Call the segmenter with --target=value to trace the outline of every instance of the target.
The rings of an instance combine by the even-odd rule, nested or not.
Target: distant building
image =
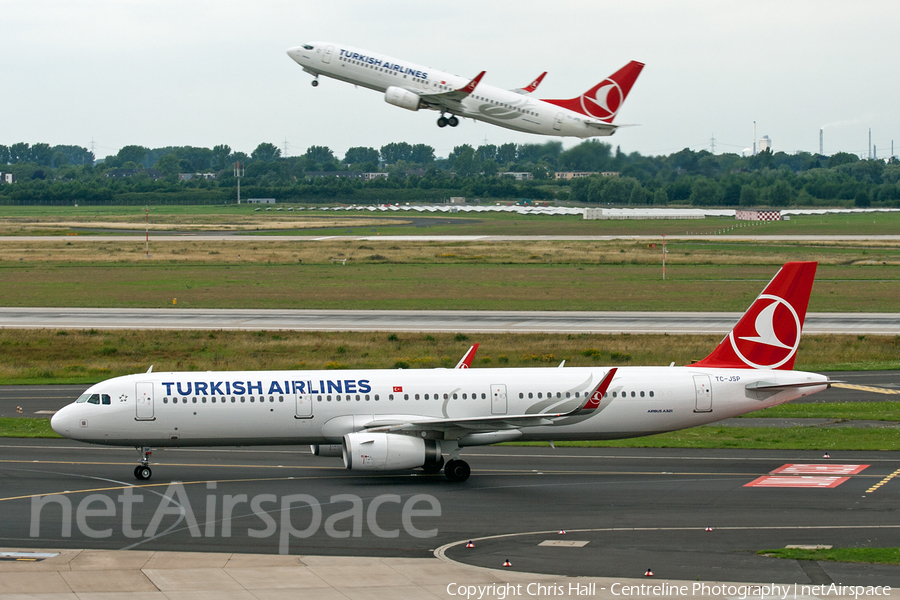
[[[216,173],[179,173],[179,181],[190,181],[196,179],[214,180],[218,177]]]
[[[533,174],[530,172],[502,172],[497,175],[501,177],[510,177],[518,181],[524,181],[533,180]]]
[[[618,172],[556,172],[554,177],[558,180],[569,180],[588,177],[596,175],[600,175],[606,177],[616,177],[621,174]]]
[[[10,184],[15,183],[16,179],[14,174],[12,173],[0,172],[0,184]]]
[[[464,197],[450,197],[449,202],[449,204],[454,205],[466,204],[466,198]]]
[[[332,177],[354,179],[364,179],[365,173],[353,171],[330,171],[326,172],[306,172],[305,176],[309,178],[315,178]]]
[[[161,172],[155,169],[123,169],[112,169],[106,172],[106,177],[110,178],[121,179],[133,176],[142,173],[147,174],[149,178],[154,180],[162,178]]]
[[[361,173],[361,179],[368,181],[380,178],[386,178],[390,175],[388,173],[378,172],[368,172],[366,173]]]
[[[635,209],[617,208],[584,208],[583,220],[628,220],[632,219],[641,220],[666,219],[678,220],[691,219],[702,219],[706,217],[704,211],[700,209],[642,208]]]
[[[252,198],[244,201],[249,204],[275,204],[277,199],[272,198]]]
[[[735,212],[735,219],[745,221],[778,221],[783,220],[783,218],[780,210],[768,210],[746,209],[737,209]]]
[[[768,135],[764,135],[759,141],[758,149],[758,153],[764,152],[766,150],[772,150],[772,140]]]

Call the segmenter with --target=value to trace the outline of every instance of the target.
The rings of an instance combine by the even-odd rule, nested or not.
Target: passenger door
[[[135,419],[140,421],[143,420],[155,420],[154,411],[154,405],[153,382],[138,382],[136,385],[136,414]]]
[[[507,414],[507,392],[505,384],[493,384],[491,387],[491,413],[495,415],[500,415]]]
[[[696,399],[694,412],[712,412],[712,394],[709,375],[695,375],[694,378]]]

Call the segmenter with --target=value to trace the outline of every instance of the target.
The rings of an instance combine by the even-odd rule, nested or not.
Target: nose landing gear
[[[149,462],[152,451],[149,447],[145,447],[137,449],[141,456],[141,464],[135,467],[134,474],[135,478],[142,481],[149,480],[152,474],[152,471],[149,466]]]
[[[312,80],[311,84],[313,87],[317,87],[319,84],[318,76],[317,74],[313,80]]]

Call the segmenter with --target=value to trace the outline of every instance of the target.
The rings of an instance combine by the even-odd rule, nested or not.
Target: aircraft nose
[[[69,433],[71,418],[71,406],[65,406],[53,415],[50,422],[52,429],[59,434],[68,437]]]
[[[290,58],[299,63],[300,62],[301,48],[299,47],[292,47],[287,50],[287,53]]]

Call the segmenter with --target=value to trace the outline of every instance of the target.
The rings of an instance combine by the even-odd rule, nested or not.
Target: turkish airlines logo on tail
[[[606,121],[614,118],[623,102],[624,98],[624,94],[619,84],[612,80],[607,78],[596,87],[590,91],[581,96],[581,107],[585,113],[598,119]]]
[[[778,296],[763,294],[757,300],[742,320],[729,335],[730,341],[733,349],[742,362],[752,368],[775,369],[788,362],[795,354],[799,346],[802,328],[798,314],[791,304]]]

